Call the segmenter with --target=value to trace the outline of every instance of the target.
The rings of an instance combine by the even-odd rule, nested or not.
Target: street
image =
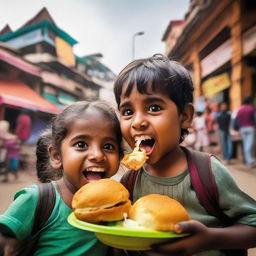
[[[37,181],[36,173],[33,164],[31,164],[29,170],[23,170],[19,172],[19,179],[14,181],[13,177],[9,177],[11,178],[9,183],[0,183],[0,202],[1,200],[0,209],[0,214],[4,212],[4,211],[8,206],[11,202],[16,191],[30,184],[36,183]],[[256,181],[256,169],[249,169],[239,162],[233,159],[234,164],[228,166],[228,168],[239,185],[241,189],[255,199],[256,199],[256,191],[255,187]],[[256,256],[256,249],[249,249],[249,256]]]

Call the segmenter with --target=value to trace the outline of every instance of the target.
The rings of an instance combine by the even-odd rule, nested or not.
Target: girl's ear
[[[52,168],[57,169],[61,168],[62,167],[62,163],[60,154],[57,150],[56,147],[55,147],[51,144],[48,148],[48,150],[50,158],[50,163],[52,167]]]
[[[191,127],[191,125],[193,120],[194,112],[194,107],[192,103],[188,103],[184,108],[183,112],[181,114],[181,128],[184,129],[189,129],[187,128]]]

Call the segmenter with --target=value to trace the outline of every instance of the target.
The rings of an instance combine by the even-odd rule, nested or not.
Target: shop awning
[[[4,60],[3,61],[8,63],[13,66],[18,68],[26,72],[35,76],[41,77],[40,72],[40,68],[24,60],[20,57],[15,56],[2,49],[0,49],[0,60]]]
[[[44,112],[54,114],[61,112],[61,109],[56,106],[44,98],[25,84],[21,82],[15,81],[10,81],[0,80],[0,104],[4,104],[23,108],[34,109]]]

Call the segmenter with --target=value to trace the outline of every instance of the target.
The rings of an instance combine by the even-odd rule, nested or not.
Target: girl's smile
[[[76,119],[72,123],[69,128],[66,136],[61,143],[61,150],[60,155],[64,172],[64,176],[77,188],[79,188],[83,185],[93,180],[109,177],[115,174],[118,169],[119,163],[119,151],[117,137],[113,129],[112,122],[107,119],[101,112],[94,110],[87,110],[86,115]]]

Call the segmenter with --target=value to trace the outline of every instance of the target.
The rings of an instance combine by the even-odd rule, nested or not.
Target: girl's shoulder
[[[39,200],[38,199],[38,186],[37,184],[33,184],[23,188],[16,192],[14,196],[14,200],[16,200],[21,197],[25,199],[23,200],[27,200],[29,199],[35,201]]]

